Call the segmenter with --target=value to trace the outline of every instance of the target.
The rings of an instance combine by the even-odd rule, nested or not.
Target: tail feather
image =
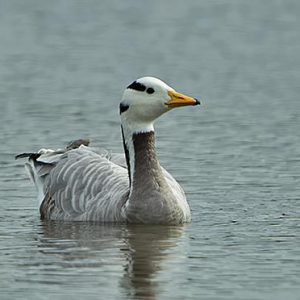
[[[38,153],[34,153],[33,152],[29,153],[22,153],[15,156],[15,159],[25,158],[28,157],[30,161],[31,159],[34,160],[35,160],[42,154]]]
[[[43,159],[44,154],[38,153],[23,153],[19,155],[17,155],[17,158],[23,158],[28,157],[28,161],[26,162],[25,163],[25,168],[31,180],[36,188],[37,192],[38,206],[39,208],[45,197],[44,187],[44,183],[47,176],[50,172],[55,166],[62,154],[58,155],[59,154],[54,154],[55,158],[55,163],[54,160],[50,163],[48,162],[44,162]],[[49,162],[49,158],[50,154],[48,153],[49,154],[45,154],[46,158],[45,160]]]
[[[41,149],[37,152],[27,152],[16,155],[14,159],[28,158],[28,160],[25,164],[25,168],[31,180],[34,184],[36,188],[38,193],[38,197],[39,205],[40,206],[45,196],[44,193],[44,183],[47,176],[50,172],[62,158],[65,153],[72,150],[80,147],[89,145],[89,139],[80,139],[72,141],[63,149],[52,150],[50,149]]]
[[[25,163],[25,168],[31,180],[34,184],[36,188],[37,192],[38,206],[39,208],[45,196],[44,191],[44,186],[45,176],[40,176],[39,172],[38,172],[35,164],[33,160],[29,160],[31,161]]]
[[[58,150],[57,151],[41,149],[38,153],[21,153],[14,158],[18,159],[23,158],[28,158],[28,160],[25,164],[25,169],[28,173],[29,177],[35,186],[37,191],[38,206],[39,208],[45,197],[44,187],[44,183],[47,176],[65,152],[66,151]]]

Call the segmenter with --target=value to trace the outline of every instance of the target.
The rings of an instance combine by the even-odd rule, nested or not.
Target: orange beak
[[[168,95],[169,95],[171,99],[165,103],[169,109],[183,106],[189,106],[200,105],[200,102],[196,99],[179,93],[175,91],[168,91]]]

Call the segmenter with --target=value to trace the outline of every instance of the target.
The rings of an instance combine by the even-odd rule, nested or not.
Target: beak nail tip
[[[195,105],[200,105],[201,104],[199,100],[195,98],[194,98],[196,102]]]

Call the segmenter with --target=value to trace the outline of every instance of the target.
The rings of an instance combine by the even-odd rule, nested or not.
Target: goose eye
[[[153,94],[155,92],[153,88],[149,87],[151,88],[147,88],[146,92],[149,94]]]

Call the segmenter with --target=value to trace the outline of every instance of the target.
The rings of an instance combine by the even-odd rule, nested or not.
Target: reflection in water
[[[64,223],[47,221],[42,223],[42,232],[39,238],[39,242],[40,252],[48,256],[53,255],[60,257],[60,265],[66,268],[96,268],[101,271],[107,264],[112,265],[123,265],[123,275],[120,282],[121,289],[125,292],[125,296],[129,296],[138,299],[144,298],[149,299],[155,299],[156,297],[158,286],[157,276],[162,268],[161,263],[168,258],[171,248],[175,247],[185,228],[172,226],[116,225],[105,225],[89,223]]]
[[[182,236],[183,227],[172,227],[150,226],[131,226],[127,228],[127,235],[124,241],[127,243],[129,251],[127,254],[128,263],[125,269],[123,284],[132,295],[138,299],[145,298],[154,299],[156,294],[157,284],[156,278],[158,273],[161,269],[161,265],[162,261],[168,258],[168,250],[176,245],[178,238]]]

